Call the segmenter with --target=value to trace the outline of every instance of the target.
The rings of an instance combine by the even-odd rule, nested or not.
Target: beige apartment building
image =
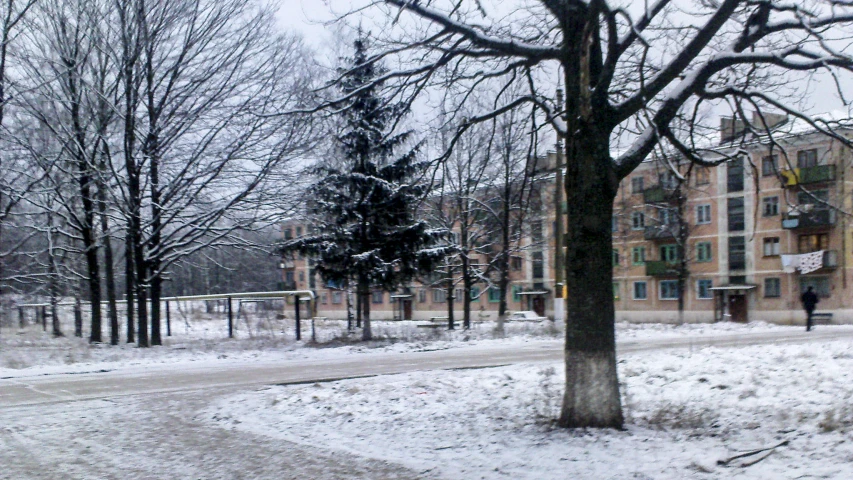
[[[831,314],[833,322],[853,323],[853,286],[847,284],[853,261],[850,219],[853,172],[850,149],[828,136],[796,122],[784,122],[773,129],[771,149],[770,137],[750,139],[737,147],[742,154],[716,168],[693,168],[683,182],[681,216],[674,188],[680,182],[654,161],[646,162],[622,183],[614,209],[614,290],[618,321],[678,321],[678,299],[679,221],[686,221],[688,233],[683,249],[688,273],[684,287],[684,322],[707,322],[725,320],[798,324],[806,321],[799,295],[812,285],[821,299],[816,311]],[[720,122],[723,132],[733,125],[731,121]],[[849,137],[852,130],[845,128],[839,132]],[[722,135],[721,141],[729,141],[730,136]]]
[[[391,292],[377,289],[371,293],[371,320],[445,320],[448,315],[448,291],[446,287],[435,287],[412,280],[408,285]],[[551,292],[545,289],[545,258],[543,254],[544,246],[537,247],[512,256],[510,262],[510,283],[507,298],[509,312],[528,310],[536,311],[541,315],[550,314],[551,301],[547,299]],[[355,298],[352,292],[334,285],[325,285],[319,275],[315,274],[312,260],[297,255],[293,258],[281,260],[282,280],[281,290],[311,290],[315,292],[314,316],[336,319],[347,319],[348,297],[354,313]],[[498,290],[482,283],[473,287],[470,293],[472,301],[470,318],[473,322],[497,319],[500,296]],[[303,222],[292,220],[282,224],[282,233],[284,240],[307,234],[307,227]],[[460,282],[455,287],[452,301],[455,321],[460,324],[463,319],[463,298],[465,294]],[[481,263],[487,263],[489,259],[483,258]]]
[[[680,254],[686,259],[683,320],[687,322],[760,321],[789,324],[805,323],[799,296],[810,285],[819,293],[818,312],[832,314],[833,323],[853,323],[853,285],[848,285],[853,259],[850,213],[853,209],[853,154],[842,143],[799,123],[775,115],[771,149],[769,138],[743,139],[735,123],[722,118],[720,139],[741,155],[715,168],[683,167],[683,182],[654,159],[647,161],[622,182],[614,206],[613,243],[614,264],[613,271],[617,321],[644,322],[678,322],[678,267]],[[555,293],[554,254],[555,205],[554,196],[556,155],[552,153],[538,161],[537,172],[541,208],[529,214],[524,246],[511,261],[510,311],[529,310],[553,318]],[[414,282],[394,292],[374,291],[371,301],[372,319],[427,319],[447,316],[447,290]],[[316,316],[345,319],[347,291],[321,283],[308,259],[297,258],[281,262],[284,288],[316,291]],[[498,291],[478,284],[472,291],[472,321],[497,318]],[[302,235],[306,225],[293,221],[283,224],[284,238]],[[454,317],[461,322],[463,291],[460,284],[454,293]],[[681,221],[686,225],[687,235],[678,234]],[[853,137],[853,129],[845,128],[838,132]],[[793,267],[802,260],[809,268]]]

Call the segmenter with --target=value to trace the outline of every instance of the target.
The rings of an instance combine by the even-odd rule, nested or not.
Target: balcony
[[[799,185],[832,182],[836,180],[836,172],[835,165],[820,165],[812,167],[797,168],[780,172],[784,186],[791,187]]]
[[[811,228],[830,227],[836,223],[836,211],[833,209],[816,209],[816,210],[792,212],[785,216],[782,221],[782,229],[802,229]]]
[[[648,226],[644,228],[644,240],[670,240],[676,238],[677,225],[658,225],[654,226]]]
[[[677,276],[677,264],[665,261],[646,261],[645,263],[647,276],[658,277],[670,277]]]
[[[823,252],[822,263],[822,267],[816,272],[825,272],[829,270],[835,270],[838,266],[838,260],[839,256],[837,250],[827,250]]]
[[[824,251],[823,258],[823,269],[834,269],[838,267],[838,251],[834,250],[828,250]]]
[[[655,185],[643,190],[643,199],[645,203],[669,203],[675,200],[673,190],[671,187],[667,187],[660,185]]]

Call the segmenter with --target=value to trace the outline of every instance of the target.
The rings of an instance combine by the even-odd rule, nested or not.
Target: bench
[[[430,323],[426,324],[419,324],[415,326],[422,328],[439,328],[445,326],[449,318],[448,316],[434,316],[429,319]]]
[[[828,325],[832,323],[833,313],[820,313],[816,312],[812,314],[812,322],[814,326],[819,324],[824,325]]]

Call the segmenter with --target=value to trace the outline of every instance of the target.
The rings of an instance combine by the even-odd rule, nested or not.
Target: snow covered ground
[[[552,426],[560,405],[562,370],[559,364],[519,365],[485,369],[415,373],[294,386],[278,386],[240,394],[216,402],[204,415],[223,427],[327,449],[334,449],[406,466],[425,478],[546,479],[712,479],[749,478],[754,479],[853,478],[853,344],[839,341],[820,344],[755,346],[735,348],[708,348],[632,354],[620,359],[619,369],[628,428],[624,431],[563,431]],[[741,454],[764,448],[768,450],[736,459]]]
[[[491,479],[729,479],[853,478],[853,343],[849,340],[736,347],[697,347],[621,354],[619,366],[627,424],[626,431],[566,431],[553,427],[560,403],[562,364],[549,362],[477,369],[428,371],[312,384],[201,392],[171,393],[170,404],[184,405],[183,397],[194,399],[182,410],[132,396],[110,401],[93,400],[72,405],[96,405],[98,415],[51,406],[57,413],[47,417],[43,406],[32,412],[35,418],[44,418],[67,439],[80,434],[74,428],[101,432],[137,417],[134,409],[155,408],[145,414],[167,422],[183,421],[180,431],[164,431],[177,458],[188,458],[179,448],[216,449],[203,439],[258,439],[258,455],[280,455],[276,449],[297,443],[303,453],[299,464],[309,461],[312,448],[324,458],[358,459],[355,471],[382,471],[385,479],[399,465],[400,478]],[[188,364],[215,368],[217,364],[312,359],[363,358],[365,362],[387,357],[386,353],[470,347],[518,349],[529,345],[559,349],[562,334],[547,323],[510,325],[506,336],[495,335],[493,325],[481,324],[469,332],[419,328],[410,324],[389,322],[378,327],[384,339],[365,345],[340,333],[340,325],[322,324],[332,340],[325,344],[294,341],[286,324],[272,335],[257,335],[226,339],[216,334],[167,337],[165,346],[147,349],[130,346],[88,345],[84,338],[53,338],[37,329],[4,330],[0,338],[0,377],[25,383],[27,377],[113,369],[111,375],[155,364],[178,370]],[[753,323],[728,325],[618,325],[617,340],[626,342],[765,332],[802,332],[802,328]],[[18,422],[10,441],[0,428],[0,444],[27,445],[25,450],[64,465],[70,455],[52,434],[11,410],[6,421]],[[95,466],[117,454],[105,446],[86,469],[67,478],[89,478]],[[219,478],[200,459],[191,470],[193,478]],[[160,443],[151,429],[137,432],[129,442]],[[130,478],[158,478],[153,465]],[[853,326],[820,327],[820,331],[850,332]],[[190,440],[181,438],[183,430],[197,432]],[[55,419],[64,415],[78,419],[67,423]],[[739,453],[770,449],[736,459]],[[241,466],[228,464],[229,471],[240,471]],[[202,331],[202,321],[195,321],[194,330]],[[345,478],[373,478],[355,473]],[[119,463],[135,462],[128,454]]]

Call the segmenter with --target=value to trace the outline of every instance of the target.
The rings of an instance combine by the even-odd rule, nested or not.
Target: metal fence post
[[[46,316],[47,311],[46,306],[43,305],[41,308],[41,312],[42,320],[43,331],[46,331],[47,327]]]
[[[18,307],[19,320],[19,324],[20,328],[24,328],[25,326],[25,319],[24,308],[22,307]]]
[[[228,324],[229,338],[233,338],[233,322],[232,303],[232,299],[229,295],[227,298],[227,304]]]
[[[165,303],[166,315],[166,326],[167,336],[171,336],[170,319],[170,301],[166,299]]]
[[[295,314],[296,340],[299,341],[301,340],[301,336],[300,313],[300,300],[298,296],[299,295],[295,295]]]

